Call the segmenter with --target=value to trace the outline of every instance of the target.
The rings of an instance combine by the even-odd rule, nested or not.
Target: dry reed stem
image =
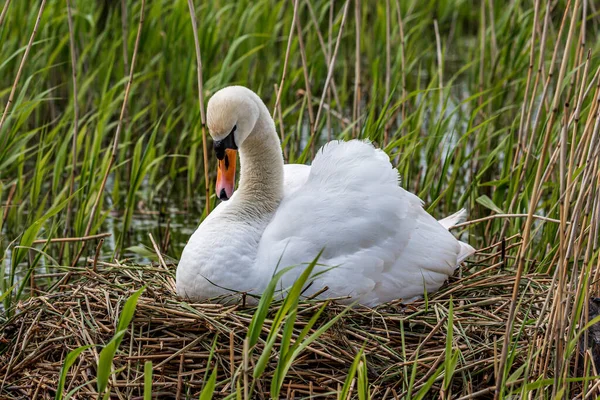
[[[535,45],[535,41],[537,28],[540,0],[535,0],[534,9],[533,26],[530,42],[530,52],[527,77],[524,95],[524,100],[521,108],[521,112],[519,124],[519,129],[517,137],[516,155],[513,164],[513,170],[516,166],[516,163],[521,152],[521,148],[524,137],[524,126],[526,111],[527,99],[528,99],[532,76],[534,67],[536,46]]]
[[[434,30],[436,41],[436,49],[438,65],[438,75],[439,87],[440,91],[443,90],[444,85],[443,74],[443,61],[441,45],[441,40],[439,32],[438,23],[436,18],[433,22],[434,24]],[[441,91],[440,94],[441,96]]]
[[[10,92],[8,100],[6,104],[0,120],[0,135],[1,133],[9,110],[14,100],[14,96],[26,61],[33,44],[45,6],[47,0],[42,0],[40,5],[35,24],[20,62],[18,70]],[[7,130],[2,139],[2,147],[6,146],[8,140],[9,132]],[[1,16],[3,19],[8,8],[9,1],[7,1],[3,9]]]
[[[284,87],[287,71],[293,34],[295,28],[298,10],[298,4],[299,0],[293,0],[293,17],[288,38],[283,68],[281,80],[279,85],[279,89],[276,95],[276,99],[272,114],[274,115],[277,109],[280,102],[281,95]]]
[[[538,66],[532,91],[530,102],[527,109],[527,115],[525,119],[525,125],[523,129],[523,140],[525,139],[525,135],[529,132],[529,126],[531,119],[531,113],[533,109],[533,100],[538,97],[536,96],[538,84],[543,72],[546,36],[550,19],[550,1],[547,4],[542,33],[539,46],[540,52],[538,59]],[[516,193],[520,191],[524,180],[524,174],[527,169],[533,141],[535,134],[535,124],[531,132],[531,136],[529,144],[526,144],[524,165],[521,171],[521,175],[517,183]],[[514,208],[518,199],[518,196],[513,196],[509,205],[508,210],[510,213]],[[508,220],[504,225],[499,237],[503,237],[508,227]],[[515,157],[514,160],[513,169],[515,169],[518,161],[521,157]],[[537,29],[537,21],[534,21],[534,29]],[[561,27],[558,33],[562,32],[563,23]],[[550,71],[552,71],[553,65],[550,66]],[[531,46],[535,45],[531,42]],[[545,97],[545,93],[541,97]]]
[[[456,229],[462,227],[468,226],[482,222],[499,218],[519,218],[528,217],[528,214],[494,214],[481,218],[475,219],[454,225],[449,229]],[[538,215],[534,215],[533,218],[536,219],[548,222],[559,223],[562,221],[560,220]]]
[[[402,93],[402,97],[401,114],[403,124],[406,119],[406,98],[407,94],[406,83],[405,51],[405,46],[404,25],[399,0],[396,0],[396,12],[397,16],[398,26],[400,37],[400,51],[401,71]]]
[[[390,98],[391,72],[391,13],[390,0],[386,0],[385,6],[386,8],[386,47],[385,70],[385,102],[389,102]],[[389,140],[389,131],[391,126],[389,123],[385,125],[384,132],[384,137],[383,146],[385,147]]]
[[[283,147],[283,151],[284,159],[286,162],[288,159],[288,154],[287,147],[285,144],[285,132],[284,128],[282,111],[281,104],[278,104],[278,106],[274,115],[274,117],[277,117],[277,121],[279,125],[280,135],[280,140]],[[278,91],[278,86],[275,82],[274,87],[274,92],[277,93]]]
[[[310,140],[311,152],[312,158],[314,158],[315,148],[315,134],[316,128],[314,119],[314,115],[310,80],[308,66],[305,49],[300,18],[295,18],[295,22],[301,58],[303,74],[305,82],[305,93],[307,101],[307,105],[309,118]]]
[[[386,14],[386,47],[385,70],[385,97],[386,101],[388,100],[390,95],[391,75],[391,25],[391,15],[390,0],[385,0]]]
[[[480,6],[480,43],[479,49],[480,53],[479,68],[479,92],[483,92],[484,88],[484,74],[485,52],[485,35],[486,29],[485,6],[485,1],[481,1]],[[478,100],[478,106],[481,107],[483,100],[481,97]]]
[[[569,122],[569,124],[573,123],[573,131],[571,141],[571,146],[569,155],[569,159],[567,177],[567,188],[571,187],[573,176],[573,169],[576,163],[575,156],[576,145],[575,144],[577,141],[576,137],[578,130],[580,119],[581,109],[584,97],[584,90],[580,90],[579,95],[573,116],[573,117]],[[591,51],[588,51],[587,57],[581,83],[582,89],[587,79],[589,68],[589,63],[591,55]],[[568,217],[571,191],[567,189],[564,194],[565,196],[566,217]]]
[[[206,119],[204,102],[203,83],[202,68],[201,53],[197,26],[195,9],[193,0],[188,0],[188,4],[193,31],[195,46],[197,69],[197,74],[198,94],[201,122],[201,129],[203,152],[204,173],[205,181],[206,211],[207,216],[210,212],[210,185],[209,176],[208,153],[206,131]]]
[[[563,261],[557,269],[557,289],[558,295],[555,299],[553,305],[556,309],[552,322],[553,332],[556,336],[558,354],[565,345],[562,334],[569,319],[569,311],[567,306],[571,300],[570,287],[566,300],[563,300],[566,284],[573,285],[573,281],[569,284],[566,279],[566,261],[573,255],[573,261],[574,269],[572,273],[572,280],[577,276],[577,268],[584,233],[583,229],[579,238],[576,237],[576,228],[572,227],[568,232],[567,239],[560,243],[566,242],[566,249],[559,249],[564,252]],[[589,118],[588,124],[595,120],[594,128],[590,135],[583,135],[581,141],[589,150],[590,158],[586,154],[585,168],[582,175],[581,188],[574,207],[571,220],[575,222],[582,218],[581,226],[588,226],[589,208],[585,203],[589,204],[592,193],[590,182],[591,177],[597,175],[598,161],[598,152],[593,149],[597,147],[598,117],[597,113],[595,118]],[[562,368],[562,358],[556,362],[555,387],[559,387],[561,375],[567,371]],[[551,346],[544,346],[546,365],[550,356]],[[587,195],[588,201],[583,200]]]
[[[324,40],[319,28],[317,19],[311,4],[310,0],[306,0],[305,2],[309,10],[314,29],[317,35],[322,52],[325,58],[326,64],[329,65],[332,54],[332,35],[333,21],[334,1],[331,0],[329,10],[328,42],[325,46]],[[337,111],[339,115],[343,115],[343,113],[340,102],[335,81],[335,77],[332,77],[328,91],[328,104],[331,104],[331,95],[332,93],[336,103]],[[346,120],[342,119],[342,126],[347,125]]]
[[[329,17],[328,32],[327,57],[328,61],[332,57],[333,45],[333,20],[334,4],[333,0],[331,0],[329,4]],[[326,121],[328,134],[328,141],[332,141],[331,111],[329,107],[327,110],[327,117]],[[331,105],[331,95],[332,89],[335,89],[335,84],[332,78],[332,87],[327,89],[327,103]],[[342,108],[341,107],[338,101],[338,107]],[[310,4],[310,1],[307,2]],[[312,393],[312,387],[311,390]]]
[[[350,0],[346,0],[344,7],[342,18],[339,29],[334,50],[328,66],[328,72],[326,80],[324,86],[318,110],[315,119],[315,125],[318,126],[319,120],[324,103],[325,97],[327,93],[328,88],[333,75],[334,66],[338,51],[344,26],[346,21],[347,12],[349,7]]]
[[[128,14],[126,4],[127,0],[120,0],[121,10],[121,21],[122,41],[123,61],[124,75],[126,78],[129,74],[129,59],[128,41],[129,33]],[[125,108],[124,121],[127,127],[127,122],[129,119],[129,115],[128,108]],[[131,164],[127,163],[127,170],[129,176]]]
[[[560,217],[559,230],[559,252],[558,263],[556,267],[559,271],[558,276],[558,280],[557,307],[566,307],[562,301],[564,294],[565,287],[564,282],[567,270],[566,248],[565,243],[566,239],[567,221],[567,211],[565,203],[567,179],[566,176],[566,169],[568,138],[567,132],[568,126],[568,106],[565,104],[563,115],[563,125],[560,131],[560,152],[559,175],[559,188],[561,195],[561,201],[559,201],[559,213]],[[556,347],[555,368],[556,372],[561,370],[561,358],[563,357],[564,345],[562,338],[562,333],[563,326],[559,326],[555,333]],[[558,314],[563,314],[558,308]]]
[[[596,121],[591,116],[597,113],[600,108],[600,66],[595,73],[593,82],[596,82],[595,90],[591,106],[586,123],[583,129],[583,134],[575,152],[575,157],[577,161],[577,168],[581,168],[589,162],[588,157],[590,150],[590,143],[592,139],[593,125]]]
[[[111,169],[115,161],[125,113],[133,80],[133,76],[139,47],[139,43],[144,19],[144,13],[146,0],[141,0],[140,17],[133,54],[132,56],[131,67],[126,87],[117,128],[114,137],[110,156],[108,164],[104,172],[103,179],[90,213],[89,219],[85,231],[84,236],[88,236],[90,233],[100,200],[104,191],[107,179]],[[83,250],[83,245],[80,251],[78,258]]]
[[[4,206],[4,209],[2,219],[2,226],[4,226],[8,217],[8,214],[10,210],[12,201],[16,191],[17,187],[17,183],[15,182],[11,187],[9,191],[7,200]]]
[[[8,8],[11,2],[11,0],[6,0],[0,14],[0,25],[1,27],[4,20],[8,10]]]
[[[537,128],[541,118],[542,107],[547,100],[547,96],[551,81],[554,74],[554,70],[560,47],[560,40],[566,24],[571,0],[568,0],[558,33],[551,60],[548,73],[545,82],[535,117],[531,129],[530,139],[526,147],[524,166],[522,172],[521,178],[523,177],[523,173],[527,170],[533,153],[533,146],[535,142]],[[543,58],[545,47],[545,43],[542,43],[540,47],[540,59],[537,79],[541,77],[543,80],[543,67],[544,63]],[[525,133],[529,132],[529,125],[531,118],[529,114],[526,120]],[[529,106],[529,112],[533,111],[533,104],[535,96],[532,94]],[[545,39],[546,30],[544,30],[542,34],[543,39]],[[550,11],[548,9],[548,13],[545,17],[549,19],[549,15]],[[534,84],[534,88],[537,89],[537,80]],[[547,128],[545,132],[549,132]],[[552,114],[556,115],[553,111]]]
[[[121,21],[123,44],[122,48],[123,52],[123,64],[124,68],[125,76],[129,75],[129,62],[128,39],[127,41],[129,29],[128,24],[128,16],[126,4],[126,0],[121,0]]]
[[[354,92],[353,111],[352,124],[353,122],[352,131],[352,138],[358,138],[359,130],[359,126],[358,121],[360,117],[361,87],[361,9],[361,0],[354,0],[355,6],[355,71]]]
[[[583,228],[581,233],[582,238],[578,241],[573,263],[574,267],[567,291],[567,301],[564,309],[562,326],[562,330],[572,331],[577,318],[575,306],[570,309],[572,295],[571,291],[576,288],[581,291],[576,296],[573,304],[578,304],[582,292],[585,297],[586,305],[589,301],[589,291],[581,285],[586,281],[584,274],[589,276],[590,260],[595,246],[597,246],[597,224],[596,220],[593,216],[597,211],[597,202],[595,202],[593,197],[596,193],[597,187],[597,179],[593,179],[589,187],[584,214],[582,226],[588,226],[587,244],[584,255],[583,263],[586,267],[581,269],[578,281],[577,278],[577,270],[580,250],[583,240]],[[561,362],[561,375],[564,383],[568,372],[568,366],[567,362]],[[589,58],[588,58],[583,75],[583,79],[579,85],[580,98],[583,91]],[[591,176],[598,176],[598,158],[597,155],[594,159]],[[587,323],[588,317],[588,308],[586,307],[582,315],[584,323]],[[568,202],[565,205],[565,219],[568,215]],[[585,35],[581,34],[580,42],[585,42]],[[571,145],[571,155],[575,146],[575,140]],[[579,353],[577,353],[575,359],[576,366],[578,364],[578,357]],[[588,344],[586,336],[584,348],[579,350],[584,350]],[[583,12],[584,18],[586,14],[586,8],[584,3]],[[593,204],[593,210],[590,211],[590,204]],[[567,264],[569,260],[565,259],[563,262]],[[565,271],[569,265],[564,265]]]
[[[73,119],[73,133],[71,155],[72,153],[72,167],[69,182],[69,197],[64,232],[65,236],[70,234],[72,213],[72,196],[74,191],[75,181],[75,176],[77,165],[77,140],[79,128],[79,112],[78,99],[77,76],[77,57],[75,45],[74,31],[70,1],[71,0],[66,0],[67,10],[67,16],[69,32],[69,38],[71,58],[73,93],[74,114]],[[62,247],[61,249],[61,257],[62,259]]]
[[[540,42],[539,46],[540,52],[538,56],[538,67],[536,73],[536,77],[534,82],[532,95],[529,102],[527,110],[527,116],[525,119],[525,125],[523,131],[523,135],[526,135],[529,131],[529,127],[532,116],[534,100],[535,96],[534,95],[537,91],[539,81],[543,79],[546,44],[547,33],[550,22],[551,12],[551,3],[547,2]],[[562,37],[562,32],[566,18],[566,12],[559,28],[558,38]],[[553,66],[551,63],[549,70],[549,74],[552,76]],[[553,63],[555,59],[555,54],[553,54]],[[535,122],[532,131],[535,131]],[[544,92],[543,99],[545,99],[545,90]],[[534,29],[538,28],[536,24]],[[539,109],[537,115],[539,118]],[[570,1],[567,6],[570,5]]]
[[[498,51],[498,49],[495,26],[494,5],[493,0],[488,0],[488,5],[490,25],[491,39],[491,57],[493,64],[496,60]]]
[[[517,268],[510,308],[509,317],[507,322],[503,345],[496,382],[495,399],[499,397],[501,392],[504,379],[504,367],[508,353],[509,341],[509,337],[512,332],[514,315],[516,310],[520,281],[525,265],[526,251],[528,250],[530,238],[534,212],[537,206],[541,193],[541,177],[550,139],[550,134],[556,118],[561,93],[562,83],[568,62],[569,52],[565,51],[563,57],[552,103],[550,119],[547,125],[544,140],[539,158],[538,165],[533,186],[533,191],[528,210],[528,216],[525,224],[523,236],[523,244],[518,254],[516,263]],[[565,47],[569,49],[576,23],[576,16],[579,9],[580,0],[576,0]],[[568,7],[564,14],[568,14]],[[555,55],[558,47],[558,42],[555,51]]]

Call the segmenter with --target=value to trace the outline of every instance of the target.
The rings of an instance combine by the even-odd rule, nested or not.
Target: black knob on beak
[[[218,141],[214,141],[213,147],[217,158],[221,161],[225,156],[225,149],[231,149],[238,150],[235,140],[234,133],[236,129],[235,125],[232,130],[228,136],[223,139]]]

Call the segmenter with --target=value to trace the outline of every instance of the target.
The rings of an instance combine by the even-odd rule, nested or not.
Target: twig
[[[94,272],[97,272],[97,264],[102,246],[104,242],[104,241],[103,237],[98,243],[95,254],[92,268]]]
[[[43,244],[48,242],[53,243],[62,243],[83,242],[98,239],[104,238],[108,237],[112,235],[111,233],[99,233],[101,234],[90,235],[79,237],[65,237],[61,238],[41,239],[35,240],[32,244]]]
[[[308,297],[307,296],[306,300],[311,300],[316,298],[325,292],[329,290],[329,287],[327,286],[322,287],[324,288],[319,289],[319,290]]]
[[[160,263],[166,270],[168,269],[164,260],[162,256],[161,252],[156,243],[151,233],[148,234],[156,254],[159,259]]]
[[[149,237],[153,246],[153,247],[162,267],[163,267],[165,271],[168,271],[168,268],[165,262],[160,250],[155,241],[151,233],[149,233]],[[169,282],[171,290],[176,293],[176,283],[171,276],[169,276],[165,279]]]
[[[456,229],[462,227],[467,226],[486,221],[498,218],[521,218],[528,217],[528,214],[522,213],[524,214],[495,214],[491,215],[481,218],[460,223],[449,228],[452,229]],[[533,218],[536,219],[554,223],[558,223],[562,222],[558,219],[555,219],[547,217],[537,215],[533,215]]]

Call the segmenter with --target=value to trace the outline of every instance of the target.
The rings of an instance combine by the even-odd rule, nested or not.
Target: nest
[[[77,388],[75,398],[97,398],[95,379],[98,353],[115,333],[119,312],[127,298],[136,290],[145,285],[146,289],[139,300],[133,321],[113,361],[114,373],[109,385],[114,398],[129,399],[143,396],[144,362],[153,362],[153,393],[160,398],[197,398],[205,382],[207,370],[217,369],[216,398],[234,393],[236,382],[243,382],[257,361],[264,345],[263,339],[251,353],[244,349],[244,342],[255,307],[242,305],[190,304],[177,299],[173,293],[175,265],[159,266],[98,263],[97,270],[82,268],[71,276],[69,282],[48,293],[41,293],[19,304],[15,316],[2,326],[0,362],[0,398],[54,398],[60,369],[68,352],[82,345],[94,345],[81,354],[69,371],[65,393]],[[407,395],[407,388],[413,374],[412,393],[422,388],[445,360],[449,307],[453,304],[453,346],[460,354],[450,389],[453,398],[493,395],[495,373],[505,332],[515,274],[504,269],[503,253],[479,254],[480,262],[464,266],[450,282],[427,299],[403,305],[400,301],[373,309],[352,308],[296,358],[285,379],[281,393],[289,398],[318,397],[335,399],[358,352],[364,347],[370,389],[373,398],[401,398]],[[512,341],[518,345],[511,364],[517,368],[526,362],[532,338],[540,336],[534,321],[545,317],[551,278],[545,275],[526,275],[522,279],[521,294],[523,307],[518,307]],[[264,373],[256,383],[255,391],[257,398],[269,398],[269,386],[277,361],[278,342]],[[318,300],[303,300],[298,307],[295,337],[323,302]],[[345,306],[332,302],[326,306],[313,331],[344,310]],[[443,375],[434,381],[430,394],[438,397]],[[272,321],[268,317],[263,330],[265,339]],[[281,303],[273,303],[271,318]]]

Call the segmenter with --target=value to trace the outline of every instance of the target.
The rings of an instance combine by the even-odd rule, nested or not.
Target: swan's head
[[[218,160],[218,169],[216,187],[216,194],[222,200],[228,200],[233,194],[235,182],[236,161],[237,151],[252,132],[260,114],[259,107],[256,100],[257,96],[250,90],[241,86],[231,86],[220,90],[212,96],[208,103],[207,112],[207,121],[209,132],[214,141],[214,149]]]

